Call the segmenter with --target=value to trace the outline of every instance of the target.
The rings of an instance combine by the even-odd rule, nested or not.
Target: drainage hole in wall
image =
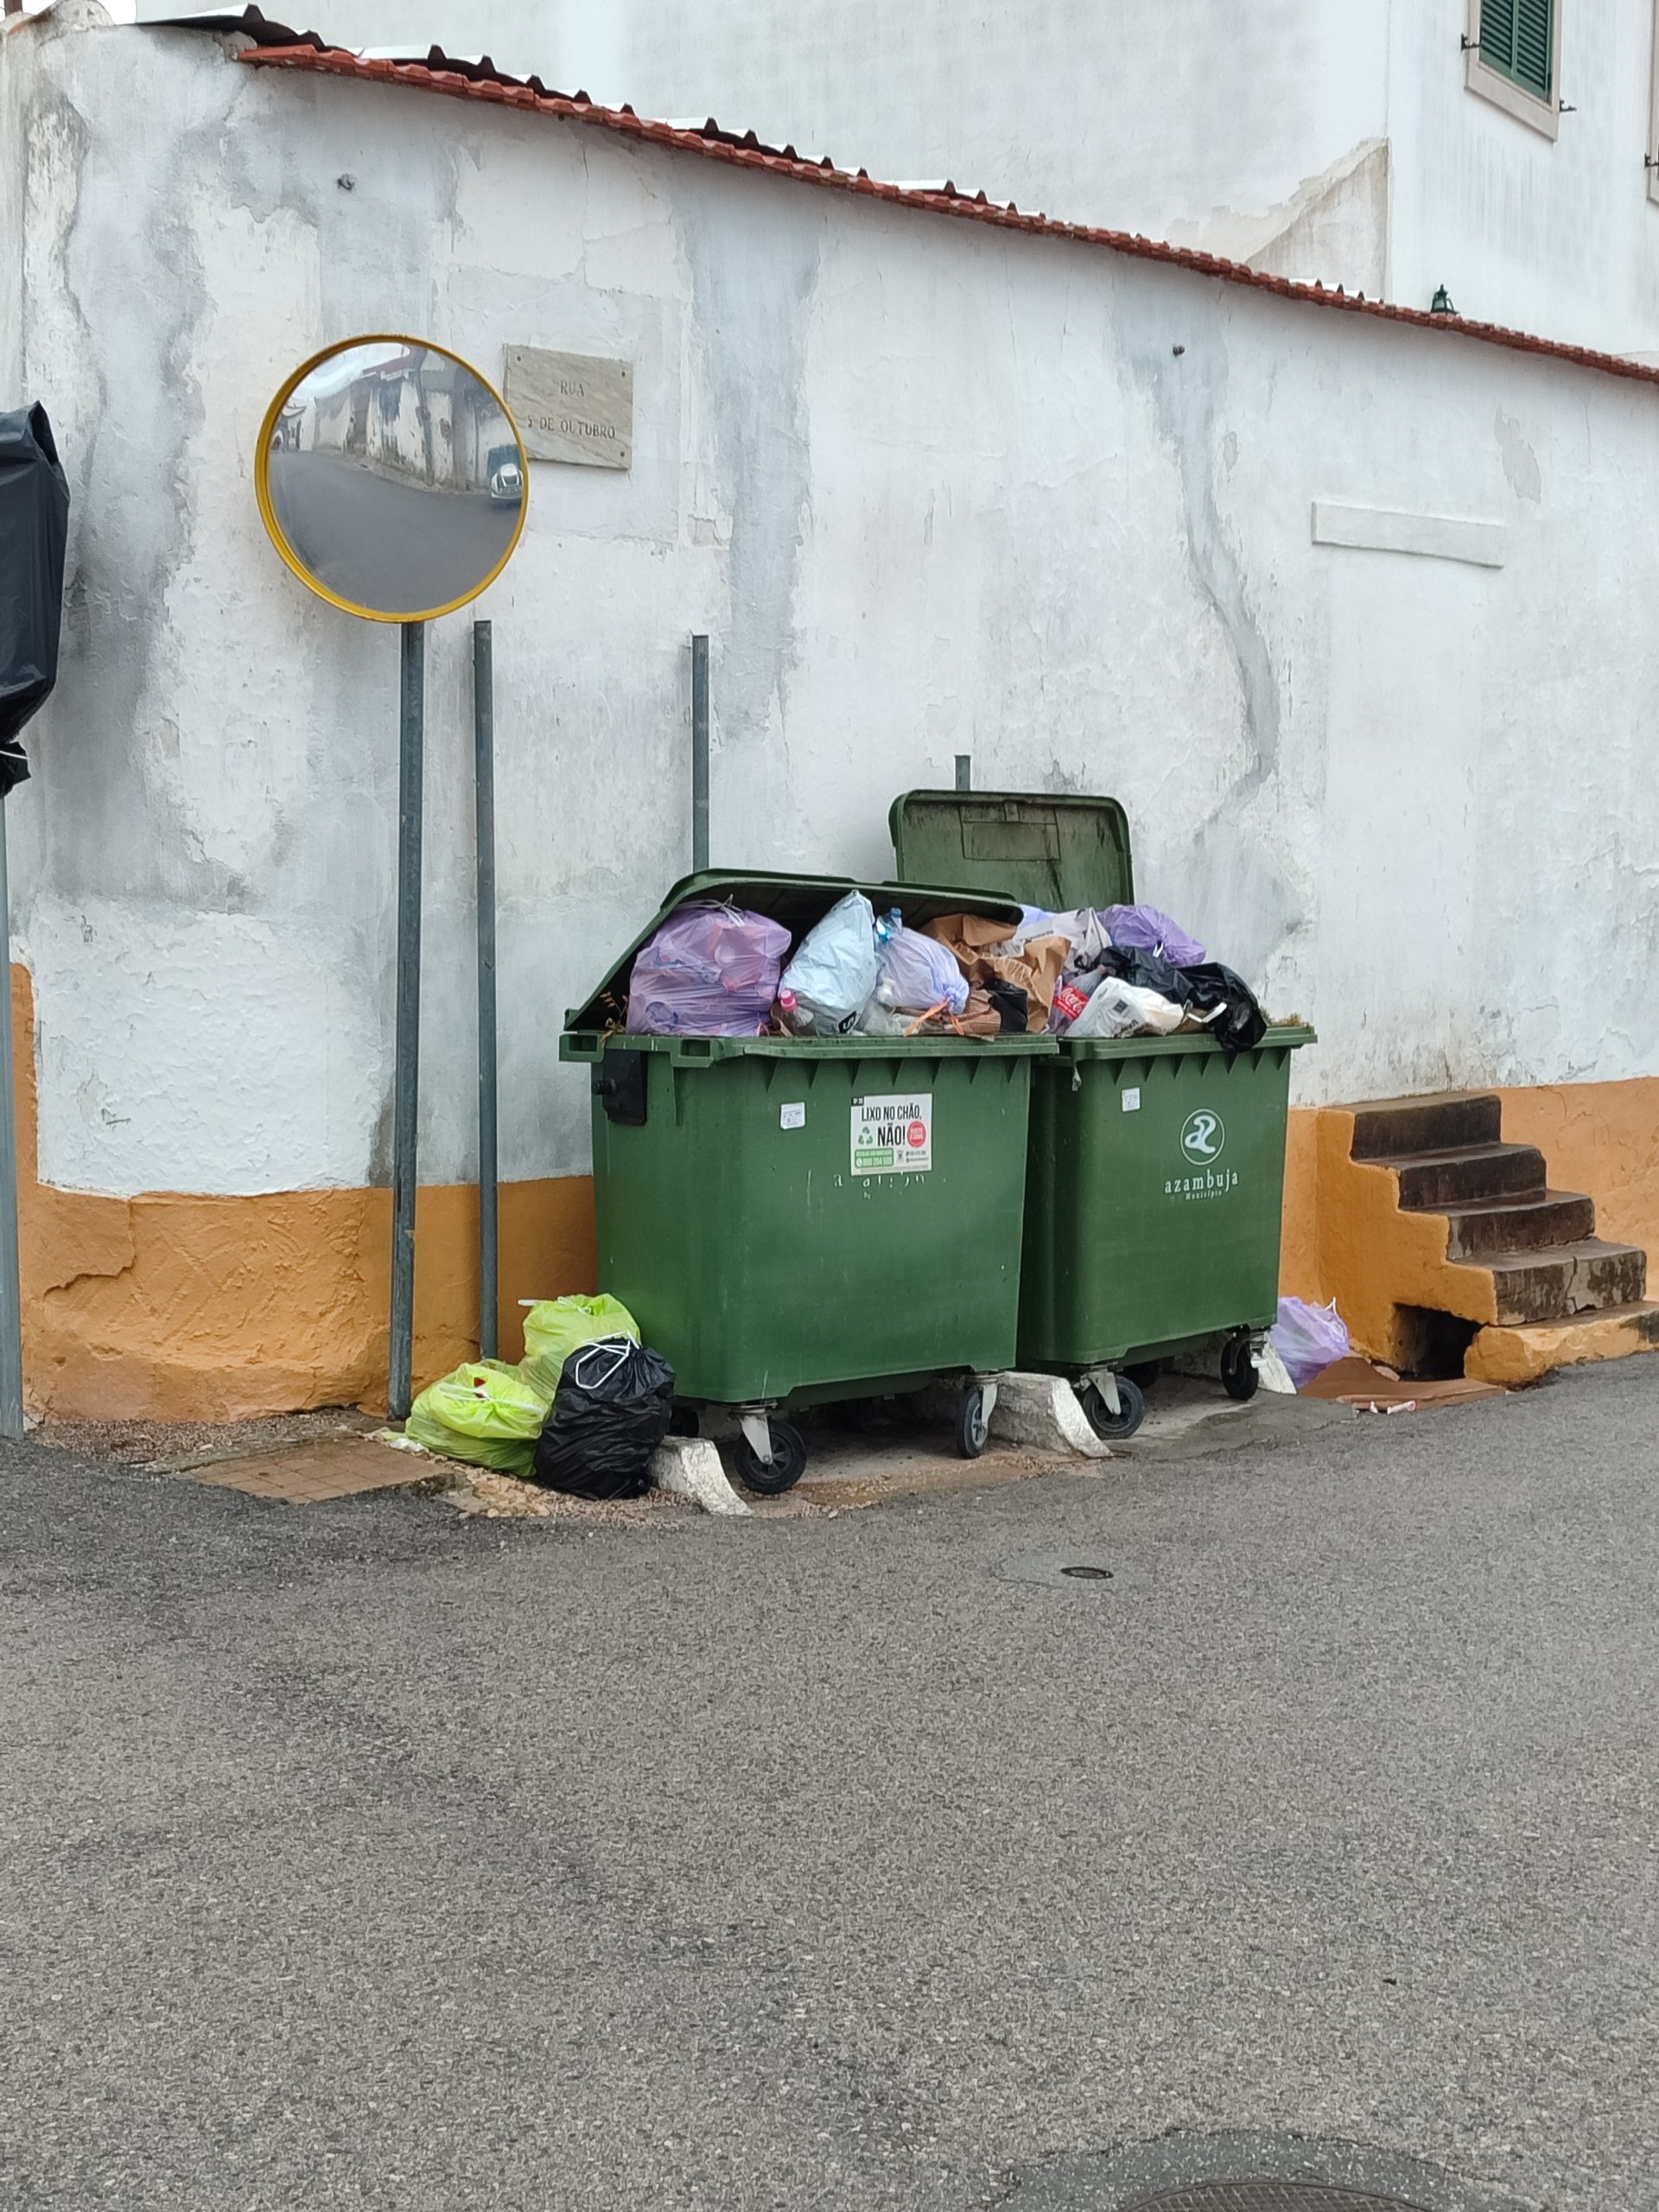
[[[1067,1578],[1090,1580],[1114,1580],[1113,1570],[1095,1565],[1076,1564],[1061,1567],[1060,1573]]]

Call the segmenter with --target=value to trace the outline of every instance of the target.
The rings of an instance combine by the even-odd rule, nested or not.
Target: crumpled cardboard
[[[925,932],[947,945],[956,956],[971,985],[983,985],[995,977],[1026,991],[1031,1007],[1029,1027],[1040,1032],[1046,1023],[1071,945],[1065,937],[1045,937],[1027,940],[1020,954],[995,953],[989,949],[1009,942],[1008,924],[963,913],[941,916],[924,925]]]

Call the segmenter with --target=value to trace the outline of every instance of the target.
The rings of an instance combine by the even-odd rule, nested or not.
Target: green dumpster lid
[[[912,791],[895,798],[889,814],[897,875],[906,880],[1001,892],[1052,912],[1130,902],[1134,899],[1131,844],[1127,817],[1118,800],[1104,797],[949,791]]]
[[[789,929],[797,943],[845,894],[861,890],[879,914],[898,908],[906,924],[915,927],[938,917],[963,911],[963,888],[945,889],[918,883],[872,883],[831,876],[797,876],[763,871],[708,870],[684,877],[672,887],[656,915],[611,968],[584,1004],[566,1014],[566,1030],[604,1029],[607,1017],[603,1003],[608,994],[621,1001],[634,957],[677,910],[693,902],[730,904],[766,915]],[[1017,898],[986,893],[974,896],[970,910],[992,919],[1007,918],[1012,930],[1020,919]]]

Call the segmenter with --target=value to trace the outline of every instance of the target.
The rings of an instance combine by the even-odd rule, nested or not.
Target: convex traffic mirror
[[[256,481],[262,517],[284,562],[315,591],[345,611],[382,622],[419,622],[452,611],[479,595],[504,569],[522,532],[527,507],[528,466],[521,440],[500,397],[478,372],[445,348],[406,337],[377,336],[346,340],[306,362],[284,383],[267,412],[257,451]]]

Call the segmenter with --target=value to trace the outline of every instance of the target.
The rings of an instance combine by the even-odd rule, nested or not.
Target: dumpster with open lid
[[[998,1375],[1015,1361],[1032,1066],[1056,1049],[1042,1034],[976,1041],[960,1037],[631,1036],[620,1033],[633,958],[672,914],[692,902],[728,903],[774,918],[798,941],[847,893],[862,889],[878,914],[896,907],[912,926],[963,908],[960,893],[756,872],[709,871],[683,879],[585,1004],[567,1016],[561,1058],[590,1063],[599,1281],[635,1315],[645,1339],[672,1363],[681,1403],[736,1410],[744,1480],[764,1491],[788,1489],[804,1467],[804,1444],[777,1409],[960,1381],[957,1443],[970,1456],[982,1449]],[[969,901],[971,910],[1018,926],[1018,905],[994,896]]]
[[[1096,1429],[1105,1437],[1130,1435],[1145,1412],[1138,1369],[1220,1342],[1220,1379],[1231,1395],[1248,1398],[1257,1386],[1254,1351],[1276,1317],[1290,1052],[1314,1039],[1306,1026],[1273,1026],[1255,1049],[1230,1055],[1203,1033],[1069,1041],[1034,1070],[1019,1338],[1020,1365],[1070,1376]],[[895,800],[889,817],[899,876],[964,886],[957,902],[996,890],[1053,912],[1135,902],[1130,832],[1122,807],[1111,798],[915,791]]]

